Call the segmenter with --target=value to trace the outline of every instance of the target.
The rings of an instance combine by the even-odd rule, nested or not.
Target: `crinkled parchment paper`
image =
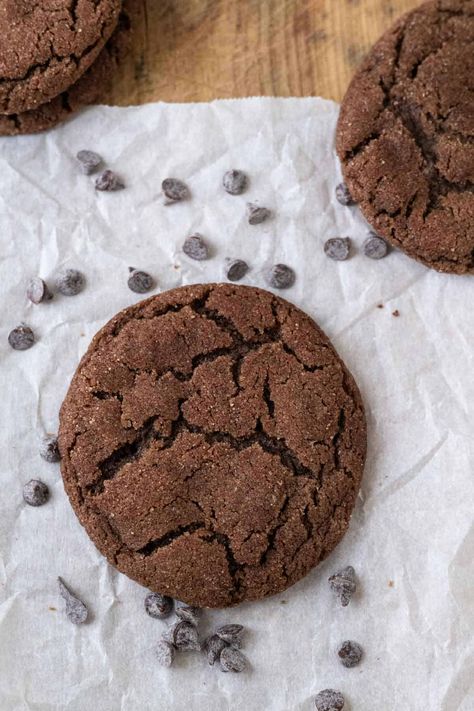
[[[0,705],[1,711],[183,711],[311,711],[315,692],[329,686],[344,691],[352,711],[471,711],[474,707],[474,527],[474,472],[473,278],[437,274],[396,252],[378,263],[365,258],[360,250],[368,228],[356,208],[344,208],[334,201],[334,187],[341,178],[333,144],[338,105],[318,99],[254,99],[195,105],[151,105],[135,108],[93,108],[52,133],[0,141],[1,424],[0,497]],[[246,650],[253,669],[245,675],[223,674],[198,654],[183,654],[171,670],[159,668],[152,650],[165,625],[144,615],[144,589],[106,565],[77,521],[64,493],[58,466],[45,463],[38,456],[37,437],[57,429],[59,408],[79,358],[95,333],[115,312],[139,299],[125,286],[130,265],[153,273],[161,291],[186,283],[222,279],[225,257],[244,257],[252,266],[245,283],[264,286],[262,272],[269,263],[284,262],[296,269],[297,283],[283,295],[307,311],[325,329],[360,385],[369,418],[369,450],[364,482],[348,535],[326,562],[290,590],[269,600],[204,614],[203,630],[231,620],[248,626]],[[38,274],[48,280],[63,266],[77,267],[87,275],[87,289],[76,298],[57,297],[50,303],[33,306],[25,298],[26,280]],[[92,178],[80,174],[73,156],[82,148],[96,149],[125,180],[128,189],[116,194],[96,194]],[[344,564],[355,565],[361,588],[347,609],[339,608],[328,588],[327,576]],[[76,628],[66,620],[55,582],[59,573],[93,611],[90,623]],[[182,178],[191,186],[192,201],[165,207],[159,199],[161,180],[169,176]],[[192,262],[180,252],[183,239],[194,230],[204,233],[214,251],[208,262]],[[40,509],[29,508],[22,502],[21,486],[34,476],[51,486],[52,500]],[[323,241],[337,235],[352,237],[356,252],[348,262],[334,263],[323,255]],[[34,328],[39,342],[28,352],[13,352],[7,344],[8,331],[23,320]],[[345,638],[361,642],[366,654],[360,667],[348,670],[339,665],[334,648]],[[239,198],[225,194],[220,185],[225,169],[241,168],[251,176],[250,191]],[[274,210],[274,219],[254,228],[245,223],[245,200],[254,200]]]

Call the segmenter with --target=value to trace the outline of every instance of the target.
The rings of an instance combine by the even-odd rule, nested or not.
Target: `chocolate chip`
[[[261,223],[268,219],[271,215],[271,211],[265,207],[261,207],[253,203],[247,203],[247,211],[248,221],[250,225],[256,225]]]
[[[129,267],[130,274],[127,282],[128,286],[133,292],[141,294],[150,291],[154,286],[154,281],[152,277],[146,272]]]
[[[81,624],[86,621],[88,614],[88,610],[84,603],[75,596],[69,589],[64,582],[61,577],[58,577],[58,581],[60,594],[65,601],[66,605],[66,615],[73,624]]]
[[[102,157],[98,154],[92,151],[88,150],[80,150],[77,154],[77,159],[79,163],[84,174],[89,175],[95,172],[99,167],[102,163]]]
[[[245,670],[247,666],[247,661],[245,656],[237,649],[230,647],[225,647],[222,651],[219,659],[221,670],[224,672],[229,672],[239,673]]]
[[[222,651],[227,645],[225,641],[215,634],[208,637],[205,641],[203,645],[203,650],[206,654],[209,665],[213,666],[215,662],[219,660]]]
[[[117,191],[122,189],[126,186],[123,181],[113,170],[107,169],[100,174],[97,178],[95,182],[95,186],[96,190],[101,191],[109,191],[107,192]]]
[[[317,711],[343,711],[345,700],[342,694],[338,691],[331,689],[325,689],[318,693],[315,698],[315,706]]]
[[[32,479],[23,486],[23,499],[28,505],[36,507],[45,504],[49,498],[49,490],[46,484],[39,480]]]
[[[378,260],[386,256],[388,252],[388,246],[386,242],[379,236],[372,232],[368,236],[363,245],[363,249],[365,256],[369,257],[369,258]]]
[[[199,608],[188,606],[181,606],[176,608],[175,613],[178,618],[191,624],[195,626],[199,623]]]
[[[166,178],[162,183],[161,187],[166,199],[164,204],[172,204],[176,202],[188,199],[190,196],[189,190],[185,183],[175,178]]]
[[[57,437],[53,436],[47,436],[42,439],[40,444],[39,453],[42,458],[46,461],[50,463],[55,463],[60,461],[60,454],[59,450]]]
[[[227,192],[232,195],[240,195],[246,190],[248,182],[246,174],[239,170],[234,169],[226,172],[223,177],[223,186],[226,191]]]
[[[243,626],[239,624],[230,624],[219,627],[216,631],[216,635],[229,644],[239,643],[243,630]]]
[[[185,240],[182,249],[185,254],[192,259],[200,261],[207,259],[209,255],[209,250],[207,245],[202,236],[198,233],[194,233]]]
[[[234,260],[228,260],[226,267],[226,276],[228,280],[234,282],[238,281],[243,278],[246,274],[249,268],[247,263],[239,258]]]
[[[145,596],[144,604],[146,613],[151,617],[157,619],[162,619],[170,615],[173,609],[174,603],[173,599],[167,596],[162,595],[158,593],[150,593]]]
[[[32,303],[37,305],[43,301],[49,300],[53,298],[53,294],[49,290],[44,280],[39,277],[35,277],[31,279],[27,287],[26,293],[27,297]]]
[[[198,638],[198,633],[196,627],[190,623],[185,621],[181,621],[173,626],[171,639],[173,644],[177,649],[182,651],[193,650],[199,651],[201,648]]]
[[[165,667],[170,667],[174,661],[175,655],[175,650],[172,644],[165,640],[160,640],[156,647],[156,654],[159,664]]]
[[[335,592],[339,599],[342,606],[347,606],[356,590],[356,584],[355,571],[352,566],[346,566],[346,567],[338,571],[328,578],[331,589]]]
[[[349,256],[351,243],[349,238],[330,238],[325,242],[324,247],[324,252],[330,259],[338,261],[345,261]]]
[[[357,643],[353,641],[347,640],[341,644],[338,650],[338,655],[342,664],[347,668],[351,668],[356,666],[360,663],[363,653],[361,646]]]
[[[341,205],[347,206],[351,206],[355,204],[355,203],[346,184],[342,182],[342,183],[338,184],[335,191],[336,198]]]
[[[85,278],[83,274],[77,270],[73,269],[64,269],[56,278],[55,283],[57,291],[63,295],[68,296],[73,296],[79,294],[83,289],[85,285]]]
[[[34,345],[35,337],[31,328],[23,324],[15,328],[9,333],[8,340],[9,345],[15,350],[19,350],[21,351],[29,349]]]
[[[291,268],[284,264],[276,264],[271,268],[267,274],[267,282],[272,288],[283,289],[290,288],[295,283],[295,273]]]

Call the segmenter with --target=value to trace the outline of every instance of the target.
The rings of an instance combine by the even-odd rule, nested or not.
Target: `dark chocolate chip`
[[[228,260],[226,267],[226,276],[229,281],[235,282],[241,280],[245,276],[249,269],[248,264],[244,261],[240,259],[233,260]]]
[[[335,192],[336,198],[341,205],[347,206],[351,206],[355,204],[355,203],[346,184],[345,183],[341,183],[337,185]]]
[[[171,643],[163,639],[159,641],[156,647],[156,654],[159,664],[165,667],[170,667],[174,661],[175,655],[175,649]]]
[[[178,606],[175,611],[176,616],[180,619],[189,623],[195,626],[199,623],[199,608],[188,606]]]
[[[215,634],[229,644],[233,645],[234,643],[238,643],[242,634],[243,630],[243,626],[239,624],[228,624],[218,628]]]
[[[92,151],[88,150],[80,150],[77,154],[77,159],[79,163],[84,174],[89,175],[95,172],[99,168],[102,163],[102,157],[98,154]]]
[[[77,270],[73,269],[64,269],[56,278],[55,283],[57,291],[63,295],[68,296],[73,296],[79,294],[83,289],[85,285],[85,278],[83,274]]]
[[[203,650],[206,654],[209,665],[213,666],[215,662],[219,660],[222,650],[227,646],[226,642],[215,634],[208,637],[205,641],[203,645]]]
[[[166,199],[165,204],[170,204],[187,199],[191,196],[189,190],[185,183],[180,180],[173,178],[167,178],[162,181],[162,190]]]
[[[343,695],[338,691],[331,689],[325,689],[318,693],[315,698],[315,706],[317,711],[343,711],[345,702]]]
[[[226,172],[223,177],[223,186],[226,191],[227,192],[232,195],[240,195],[246,190],[248,182],[246,174],[239,170],[234,169]]]
[[[387,243],[380,237],[374,233],[370,233],[369,237],[365,241],[363,245],[363,249],[365,256],[369,257],[369,258],[378,260],[384,257],[388,254],[389,249]]]
[[[239,650],[231,647],[225,647],[221,652],[219,659],[221,670],[225,672],[230,672],[239,673],[244,671],[247,666],[247,659]]]
[[[143,271],[136,269],[132,267],[129,267],[130,274],[127,282],[128,286],[133,292],[141,294],[150,291],[154,286],[154,281],[151,275]]]
[[[347,668],[351,668],[357,666],[360,662],[363,655],[363,651],[360,645],[356,642],[349,640],[342,643],[338,650],[338,656],[342,664]]]
[[[335,592],[339,599],[342,606],[347,606],[356,590],[356,584],[355,571],[352,566],[346,566],[346,567],[336,572],[328,578],[331,589]]]
[[[66,615],[73,624],[81,624],[86,621],[88,614],[88,610],[84,603],[75,596],[69,589],[64,582],[61,577],[58,577],[59,590],[61,595],[65,601],[66,605]]]
[[[60,454],[59,450],[57,437],[53,436],[45,436],[42,440],[40,444],[39,453],[42,458],[46,461],[50,463],[60,462]]]
[[[23,324],[13,329],[9,334],[8,339],[9,344],[13,349],[22,351],[30,348],[34,345],[35,337],[31,328]]]
[[[46,484],[39,480],[32,479],[23,486],[23,499],[28,505],[36,507],[43,505],[49,500],[49,490]]]
[[[324,251],[327,256],[333,260],[340,261],[346,260],[349,256],[351,243],[349,238],[330,238],[325,242],[324,247]]]
[[[202,236],[198,233],[194,233],[187,238],[184,243],[182,249],[185,254],[192,259],[200,261],[207,259],[209,255],[209,250],[207,245]]]
[[[198,637],[198,633],[195,625],[185,621],[181,621],[173,626],[171,639],[174,646],[180,651],[195,650],[199,651],[201,648]]]
[[[157,619],[162,619],[170,615],[173,609],[174,603],[173,599],[167,596],[152,592],[147,594],[144,601],[145,611],[151,617]]]
[[[271,215],[271,211],[265,207],[261,207],[253,203],[247,203],[247,211],[248,221],[250,225],[256,225],[261,223],[268,219]]]
[[[272,288],[283,289],[290,288],[295,283],[295,273],[290,267],[284,264],[276,264],[271,268],[267,274],[267,282]]]
[[[49,290],[44,280],[39,277],[35,277],[31,279],[27,287],[26,293],[27,297],[32,303],[37,305],[43,301],[51,300],[53,297],[52,293]]]
[[[123,181],[114,171],[107,169],[100,174],[97,178],[95,182],[95,186],[96,190],[101,191],[105,191],[109,192],[116,191],[123,189],[125,185]]]

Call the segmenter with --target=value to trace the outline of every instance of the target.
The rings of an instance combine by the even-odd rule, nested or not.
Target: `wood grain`
[[[340,101],[351,77],[360,60],[374,42],[396,17],[420,4],[418,0],[135,0],[137,12],[132,50],[115,78],[106,101],[122,105],[161,100],[169,102],[206,101],[216,98],[241,97],[257,95],[295,96],[318,95]]]

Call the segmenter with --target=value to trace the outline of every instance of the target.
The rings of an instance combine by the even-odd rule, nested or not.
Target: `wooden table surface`
[[[107,98],[108,102],[122,105],[161,100],[169,102],[206,101],[216,98],[241,97],[256,95],[295,96],[318,95],[340,101],[350,79],[361,58],[379,36],[400,14],[419,5],[420,0],[132,0],[136,5],[138,13],[131,52],[114,79],[114,85]]]

